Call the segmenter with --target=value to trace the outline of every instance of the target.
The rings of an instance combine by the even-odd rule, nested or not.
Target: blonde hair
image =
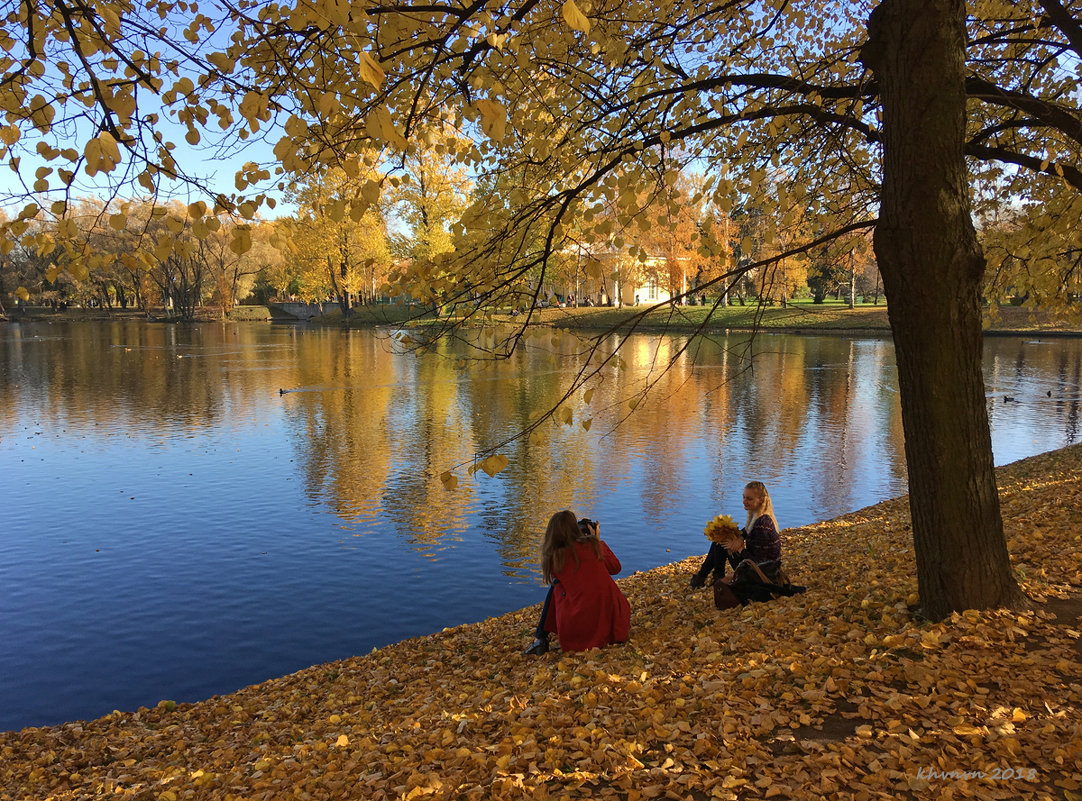
[[[599,540],[593,532],[587,532],[582,530],[574,513],[568,510],[564,510],[553,515],[550,519],[543,539],[541,551],[541,564],[543,577],[546,583],[551,583],[555,573],[563,568],[569,551],[579,565],[578,554],[574,547],[575,542],[589,542],[598,559],[602,559]]]
[[[755,493],[759,496],[760,500],[758,507],[754,510],[749,510],[745,530],[746,534],[750,534],[752,527],[760,516],[767,516],[773,521],[776,532],[780,530],[774,511],[771,499],[766,487],[761,481],[752,481],[745,486],[745,490],[749,490]]]

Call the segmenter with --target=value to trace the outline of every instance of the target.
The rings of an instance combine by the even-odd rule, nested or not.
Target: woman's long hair
[[[541,547],[541,564],[543,577],[546,583],[551,583],[556,572],[562,570],[569,551],[579,565],[579,558],[574,545],[577,541],[590,543],[598,559],[602,559],[599,541],[597,537],[582,530],[574,513],[568,510],[564,510],[553,515],[548,524]]]
[[[756,510],[749,510],[745,530],[746,534],[750,534],[753,526],[759,517],[763,516],[767,516],[772,520],[776,531],[780,531],[774,512],[772,502],[766,487],[761,481],[752,481],[747,484],[745,489],[754,492],[760,499],[760,503]]]

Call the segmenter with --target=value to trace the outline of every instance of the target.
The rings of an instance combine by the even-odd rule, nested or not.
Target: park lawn
[[[728,329],[745,330],[756,328],[784,331],[856,330],[890,332],[885,306],[859,306],[852,310],[841,304],[814,305],[801,303],[776,306],[739,305],[714,308],[710,306],[662,307],[651,311],[649,306],[614,308],[545,309],[541,319],[562,328],[616,329],[625,330],[632,324],[637,331],[656,331],[664,329],[685,332],[694,331],[705,325],[711,331]]]
[[[619,580],[634,610],[630,643],[582,653],[523,656],[540,606],[402,642],[361,656],[304,670],[207,701],[114,714],[95,721],[0,733],[0,799],[78,799],[104,797],[147,799],[571,799],[949,798],[1078,799],[1082,783],[1082,444],[1003,467],[998,472],[1006,530],[1017,576],[1035,602],[1032,611],[964,612],[934,625],[910,614],[917,597],[906,500],[894,499],[826,522],[783,531],[787,565],[808,593],[740,610],[716,611],[707,590],[690,591],[686,584],[701,555]]]
[[[350,316],[344,321],[347,327],[366,327],[390,325],[406,325],[412,323],[422,323],[434,319],[432,314],[415,305],[388,303],[373,305],[357,305],[352,308]],[[313,319],[312,322],[322,325],[342,325],[343,319],[341,311],[336,310]]]
[[[787,304],[759,307],[753,304],[713,308],[709,306],[668,307],[663,305],[655,308],[646,305],[621,307],[543,308],[534,313],[530,323],[567,329],[591,331],[692,333],[702,330],[714,332],[727,330],[744,331],[757,329],[778,332],[863,333],[890,334],[890,327],[885,304],[859,304],[852,310],[844,303],[835,301],[818,304],[803,300]],[[1077,334],[1082,331],[1079,320],[1054,320],[1047,314],[1013,306],[1004,306],[987,316],[986,329],[989,333],[1019,333]],[[499,314],[493,318],[501,322],[521,323],[524,317]]]
[[[530,318],[531,325],[590,331],[693,333],[702,330],[714,332],[729,330],[746,331],[758,329],[779,332],[834,332],[890,334],[886,304],[859,304],[852,310],[842,301],[830,300],[818,305],[808,300],[798,300],[783,307],[779,305],[759,307],[753,304],[713,308],[708,306],[667,307],[634,306],[621,307],[544,308],[536,310]],[[440,317],[417,305],[389,303],[374,305],[357,305],[344,324],[352,328],[385,326],[430,327],[451,324],[458,318],[446,314]],[[1004,306],[987,316],[986,329],[989,333],[1077,335],[1082,332],[1082,320],[1053,320],[1048,314],[1014,306]],[[146,315],[139,310],[95,309],[69,309],[58,313],[41,306],[29,309],[30,319],[57,320],[145,319]],[[272,318],[267,306],[236,306],[227,314],[228,320],[240,322],[266,321]],[[489,314],[488,321],[520,325],[526,318],[522,315],[511,316],[506,308]],[[339,310],[311,319],[315,325],[344,325]],[[203,322],[222,320],[221,309],[201,309],[196,319]],[[154,310],[159,321],[169,316],[164,310]]]

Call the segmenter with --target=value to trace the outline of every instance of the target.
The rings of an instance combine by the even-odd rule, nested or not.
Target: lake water
[[[533,437],[499,448],[511,461],[496,477],[465,472],[474,454],[506,440],[556,403],[583,362],[583,342],[568,334],[544,334],[509,361],[463,365],[456,345],[422,356],[397,352],[386,333],[248,324],[171,325],[118,323],[0,325],[0,729],[88,718],[169,699],[188,702],[407,638],[541,602],[543,590],[536,564],[540,535],[551,513],[565,507],[601,520],[602,535],[623,562],[625,575],[706,551],[702,525],[718,512],[741,516],[741,487],[752,478],[767,482],[782,526],[797,526],[847,512],[906,492],[902,435],[892,345],[885,339],[761,335],[749,363],[746,334],[695,343],[676,337],[634,337],[623,343],[623,365],[601,367],[590,404],[574,393],[572,425],[544,422]],[[985,362],[996,462],[1001,463],[1078,442],[1082,340],[988,338]],[[457,490],[446,491],[438,476],[452,468],[460,478]],[[630,417],[628,402],[649,383],[652,389]],[[608,336],[597,344],[609,354],[620,340]]]

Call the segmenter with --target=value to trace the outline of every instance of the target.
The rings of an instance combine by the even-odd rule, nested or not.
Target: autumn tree
[[[322,170],[302,178],[286,197],[297,206],[297,214],[290,222],[293,244],[286,258],[294,273],[312,275],[304,283],[326,289],[337,301],[344,315],[348,315],[356,302],[371,302],[374,298],[379,278],[386,274],[390,261],[386,225],[379,209],[370,207],[363,195],[380,179],[373,173],[360,174],[355,167],[349,172],[339,169]]]
[[[651,206],[643,216],[649,225],[638,238],[640,245],[649,253],[665,260],[663,274],[657,277],[673,296],[686,296],[689,290],[695,287],[695,278],[703,273],[699,262],[708,260],[699,251],[698,243],[704,215],[701,175],[695,173],[682,172],[670,174],[662,185],[661,190],[653,197]]]

